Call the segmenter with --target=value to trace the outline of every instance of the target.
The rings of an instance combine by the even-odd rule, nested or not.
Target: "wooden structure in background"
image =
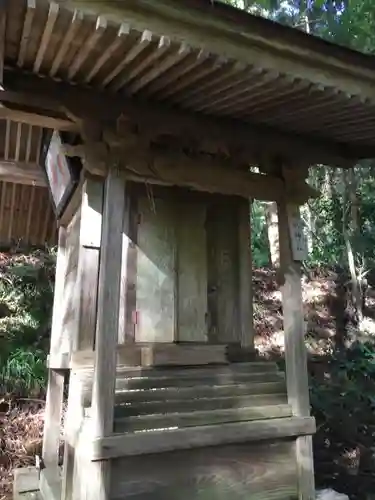
[[[55,245],[57,241],[57,225],[50,201],[45,178],[39,164],[42,139],[42,128],[9,119],[0,120],[0,244],[1,248],[18,247],[26,247],[30,245],[42,246],[46,244]]]
[[[38,138],[44,129],[64,133],[63,151],[67,158],[79,159],[83,167],[77,188],[59,218],[59,237],[43,455],[44,467],[39,476],[42,498],[68,500],[314,499],[311,437],[315,426],[309,407],[299,262],[304,248],[297,242],[298,206],[316,194],[305,182],[308,167],[321,162],[350,168],[359,158],[375,156],[375,140],[372,132],[375,101],[372,59],[208,0],[14,0],[0,3],[1,117],[5,131],[4,161],[10,159],[10,123],[25,124]],[[252,322],[250,198],[277,202],[281,265],[278,273],[283,299],[286,377],[275,364],[255,359]],[[64,380],[70,378],[62,469],[58,460]],[[36,162],[17,143],[11,157],[19,170]],[[22,137],[24,125],[16,125],[16,137]]]

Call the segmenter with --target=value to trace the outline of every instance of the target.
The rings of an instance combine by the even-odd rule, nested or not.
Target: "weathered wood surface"
[[[302,298],[301,277],[300,263],[294,262],[293,260],[288,218],[290,211],[286,202],[278,204],[278,212],[280,255],[280,274],[283,309],[283,315],[285,342],[285,354],[288,400],[293,410],[293,414],[299,416],[310,416],[310,410],[306,348],[304,340],[304,318]],[[299,487],[300,500],[311,500],[315,494],[312,447],[312,436],[297,438],[295,448]]]
[[[285,382],[273,363],[240,363],[233,366],[224,366],[200,368],[131,370],[130,368],[119,368],[116,377],[116,384],[114,418],[114,433],[173,428],[179,428],[233,422],[269,419],[291,416],[291,409],[287,403]],[[79,392],[82,396],[82,402],[87,409],[84,414],[89,418],[92,412],[89,408],[91,398],[92,378],[92,370],[81,370],[76,373],[80,380]]]
[[[283,158],[299,158],[314,162],[322,162],[326,161],[330,164],[336,164],[347,159],[343,153],[336,144],[318,140],[314,138],[307,138],[281,132],[276,132],[264,126],[237,123],[233,124],[227,121],[197,116],[192,121],[189,113],[186,120],[186,113],[179,113],[180,119],[171,119],[174,113],[168,112],[169,116],[161,117],[158,108],[148,106],[140,107],[121,96],[107,94],[105,98],[96,91],[60,83],[60,84],[44,78],[41,83],[34,75],[25,76],[21,71],[16,71],[6,71],[6,78],[7,88],[18,92],[22,95],[17,95],[18,103],[26,106],[38,99],[46,103],[41,108],[45,109],[52,108],[55,113],[63,107],[71,112],[75,116],[82,116],[82,112],[89,117],[99,119],[115,119],[122,114],[143,120],[151,130],[160,129],[160,134],[169,133],[163,127],[177,131],[182,138],[185,133],[197,138],[204,138],[210,146],[212,141],[219,144],[220,151],[248,151],[252,152],[252,158],[248,158],[246,164],[254,160],[254,151],[265,150],[269,153],[270,143],[276,154],[280,153]],[[191,38],[191,33],[198,19],[194,18],[193,24],[188,27],[187,40]],[[3,102],[10,102],[13,96],[8,92],[4,92]],[[304,66],[302,78],[305,78],[308,67]],[[148,15],[145,27],[149,28],[150,16]],[[209,51],[205,51],[202,56],[210,57]],[[244,52],[247,57],[250,52],[248,47]],[[314,67],[313,72],[315,79],[317,74]],[[342,82],[342,73],[340,69],[340,82]],[[168,30],[161,30],[167,35]],[[266,58],[270,57],[269,49]],[[283,64],[282,72],[286,71]],[[254,50],[259,51],[258,47]],[[355,69],[352,74],[356,73]]]
[[[297,499],[297,475],[292,442],[287,441],[280,443],[268,443],[261,445],[247,444],[217,447],[212,448],[165,453],[162,458],[153,455],[121,459],[113,462],[111,497],[114,500],[128,498],[136,500],[207,500],[222,500],[230,498],[234,500],[262,500],[269,499],[276,500]]]
[[[102,179],[89,178],[84,181],[82,188],[81,225],[80,224],[79,247],[78,278],[77,284],[79,301],[78,305],[79,309],[79,327],[76,348],[81,350],[86,349],[93,349],[94,343],[97,313],[97,296],[99,273],[99,260],[101,240],[103,202],[103,183]]]
[[[113,167],[106,178],[105,184],[101,242],[97,319],[95,342],[95,363],[93,387],[93,427],[95,435],[100,436],[108,435],[112,431],[116,366],[116,350],[118,335],[119,311],[120,282],[122,253],[123,223],[125,200],[125,185],[119,176],[117,168]]]
[[[126,403],[188,400],[194,405],[199,398],[243,397],[257,395],[265,395],[286,394],[286,390],[284,374],[276,369],[276,364],[254,362],[225,366],[193,368],[134,368],[127,366],[118,366],[116,377],[116,404]],[[85,406],[90,405],[92,389],[92,383],[93,366],[77,369],[72,372],[79,374],[82,396]]]
[[[221,345],[211,346],[202,344],[196,345],[187,343],[183,344],[168,344],[164,346],[156,344],[149,346],[141,347],[141,366],[180,366],[199,365],[222,364],[227,363],[226,351],[226,347]]]
[[[64,451],[62,475],[62,485],[61,483],[62,492],[61,499],[78,498],[73,495],[77,489],[77,484],[74,477],[77,464],[77,448],[79,441],[80,432],[83,424],[84,412],[84,402],[81,389],[81,378],[79,374],[72,370],[70,373],[69,383],[68,404],[64,425]],[[90,375],[91,382],[90,391],[90,402],[92,395],[92,391],[93,371]]]
[[[61,354],[66,352],[70,354],[76,345],[78,337],[79,313],[79,288],[77,287],[78,275],[79,249],[79,238],[81,215],[80,209],[75,214],[66,230],[66,262],[64,282],[64,297],[61,305],[63,320],[62,319],[63,326],[61,336],[61,341],[58,350]]]
[[[125,205],[125,182],[120,177],[116,166],[111,166],[105,181],[103,208],[101,242],[99,280],[98,284],[97,315],[95,342],[95,365],[93,381],[92,408],[93,412],[92,421],[92,429],[93,435],[101,437],[110,435],[113,430],[113,419],[115,396],[116,358],[116,348],[118,340],[120,290],[122,256],[123,224]],[[87,485],[86,495],[93,500],[108,500],[110,483],[110,464],[106,462],[98,462],[93,471],[93,482]]]
[[[178,341],[195,342],[203,342],[207,340],[207,273],[206,232],[206,207],[204,203],[178,202],[175,207],[177,218],[176,228],[177,234],[177,333]]]
[[[239,320],[239,298],[238,294],[239,284],[238,231],[238,210],[239,200],[234,198],[228,198],[223,198],[210,204],[208,208],[207,227],[209,278],[208,286],[209,290],[210,341],[224,343],[241,343],[241,334]]]
[[[154,431],[114,435],[110,437],[94,440],[91,449],[87,448],[88,455],[94,461],[104,459],[128,456],[142,455],[152,453],[161,453],[181,449],[201,448],[223,444],[234,443],[255,442],[314,434],[315,430],[315,420],[310,417],[290,417],[275,419],[245,422],[227,423],[219,425],[208,425],[190,428],[178,429],[171,429],[163,431]]]
[[[79,279],[78,283],[80,288],[79,299],[80,312],[79,317],[79,336],[77,344],[77,349],[86,349],[94,347],[94,343],[97,312],[97,295],[99,267],[99,249],[92,248],[81,247],[79,261]]]
[[[251,225],[250,200],[241,200],[238,209],[238,250],[239,272],[239,324],[241,339],[241,346],[247,348],[254,348],[254,343],[253,305],[252,275],[252,268],[253,264],[252,260],[251,243]]]
[[[58,467],[60,443],[62,420],[64,389],[64,373],[58,370],[48,369],[48,381],[44,421],[43,442],[43,452],[42,454],[44,462],[47,467]]]
[[[45,468],[41,472],[39,484],[41,496],[43,499],[54,500],[61,500],[61,472],[59,468]]]
[[[138,252],[137,271],[136,322],[136,342],[173,342],[175,338],[175,312],[176,306],[175,287],[176,239],[174,219],[176,215],[169,200],[154,198],[140,198],[138,202],[139,220],[137,239]]]
[[[131,217],[130,209],[131,205],[131,200],[129,194],[125,201],[125,206],[123,224],[122,247],[121,272],[119,306],[118,344],[125,344],[127,341],[134,342],[134,333],[129,328],[128,313],[130,303],[129,298],[129,284],[134,286],[134,279],[129,268],[132,254],[136,249],[130,235]],[[133,283],[130,283],[132,279]],[[135,306],[133,311],[135,312]]]
[[[66,345],[66,339],[64,339],[64,324],[63,320],[64,310],[62,306],[64,303],[65,282],[68,260],[68,251],[67,244],[69,241],[65,228],[61,227],[59,231],[58,249],[57,254],[55,276],[55,284],[52,318],[50,352],[50,363],[53,363],[53,358],[58,357],[60,353],[68,352],[69,342]]]
[[[203,344],[199,345],[159,343],[152,344],[142,343],[137,343],[132,345],[119,345],[116,350],[117,354],[117,364],[130,367],[171,366],[184,366],[197,365],[220,364],[227,364],[226,346],[222,345],[207,345]],[[72,353],[70,364],[66,363],[65,367],[76,368],[93,367],[95,356],[93,349],[86,350],[80,350]]]
[[[278,177],[271,175],[263,175],[251,172],[246,168],[241,168],[229,161],[223,161],[221,155],[215,156],[204,154],[187,155],[183,149],[157,148],[148,145],[148,140],[141,136],[132,136],[127,133],[127,137],[116,137],[115,142],[116,146],[114,152],[109,151],[106,142],[89,141],[85,145],[75,146],[66,145],[64,149],[68,156],[80,156],[89,172],[96,175],[105,176],[107,171],[107,165],[115,158],[120,165],[122,173],[128,181],[153,185],[185,187],[200,192],[230,196],[236,196],[248,199],[251,197],[266,201],[281,200],[285,194],[297,204],[305,203],[309,198],[317,196],[317,192],[302,180],[297,177],[294,181],[283,184]],[[122,161],[124,157],[128,158],[127,162]],[[94,151],[100,149],[100,154]]]
[[[126,391],[120,392],[119,390],[116,394],[115,418],[121,418],[133,416],[174,413],[213,411],[214,410],[246,408],[258,408],[262,407],[284,405],[287,403],[286,392],[271,394],[242,395],[238,396],[234,395],[225,397],[200,397],[196,398],[192,391],[181,391],[180,399],[162,399],[154,401],[150,400],[146,401],[128,401],[126,397]]]
[[[242,407],[240,400],[239,402],[240,406],[236,408],[230,408],[205,410],[189,409],[189,411],[172,413],[172,414],[162,412],[158,414],[151,415],[129,416],[115,419],[114,432],[117,433],[151,430],[174,428],[181,428],[223,424],[233,422],[266,420],[291,416],[291,407],[287,404],[271,405],[256,407]]]

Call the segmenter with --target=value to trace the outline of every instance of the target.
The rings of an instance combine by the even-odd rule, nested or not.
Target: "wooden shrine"
[[[306,257],[299,217],[299,206],[317,194],[306,182],[308,168],[320,162],[348,169],[359,159],[374,157],[375,141],[372,131],[375,73],[370,58],[250,15],[213,0],[166,0],[82,1],[15,0],[0,3],[1,104],[0,119],[40,128],[39,173],[43,170],[59,226],[59,237],[42,462],[37,483],[43,500],[131,500],[286,499],[311,500],[315,497],[312,446],[315,423],[310,414],[299,262]],[[278,276],[283,302],[286,374],[273,363],[258,359],[254,350],[250,205],[252,199],[277,202],[280,261]],[[63,423],[64,386],[68,385],[67,409]],[[58,457],[63,430],[64,454]]]

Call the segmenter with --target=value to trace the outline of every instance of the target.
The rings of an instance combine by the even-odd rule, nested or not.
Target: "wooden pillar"
[[[133,343],[134,341],[134,332],[131,332],[129,328],[130,325],[127,317],[128,313],[128,309],[127,305],[129,301],[129,274],[131,263],[129,261],[129,257],[132,253],[134,245],[130,238],[131,216],[131,201],[128,195],[124,203],[126,203],[123,224],[122,247],[123,258],[122,256],[121,276],[120,285],[119,308],[118,344]]]
[[[97,322],[95,344],[95,361],[92,402],[92,429],[94,437],[100,437],[109,436],[113,430],[116,365],[116,351],[118,336],[120,283],[122,257],[123,223],[125,204],[125,181],[120,175],[117,167],[111,167],[105,181],[100,260],[99,282],[97,308]],[[110,484],[110,462],[94,462],[93,481],[90,485],[90,498],[97,500],[108,500]]]
[[[46,467],[57,469],[58,465],[61,423],[63,402],[64,380],[64,371],[51,368],[48,371],[48,381],[45,412],[45,418],[43,440],[43,449],[42,456]],[[56,264],[55,284],[51,336],[51,345],[50,352],[52,355],[59,352],[63,321],[61,310],[61,303],[63,299],[66,263],[65,242],[66,244],[66,232],[64,228],[59,228],[59,235],[58,248]]]
[[[295,207],[288,205],[286,201],[278,203],[279,238],[280,246],[280,275],[284,323],[286,372],[288,399],[290,405],[295,416],[310,416],[307,363],[306,348],[304,340],[304,321],[302,297],[300,263],[295,261],[292,251],[292,242],[290,232],[291,213]],[[298,471],[299,495],[299,500],[311,500],[315,498],[312,444],[312,436],[305,436],[296,438],[296,459]]]
[[[93,349],[95,336],[99,263],[99,259],[101,239],[101,228],[103,204],[103,179],[87,176],[82,185],[80,195],[81,202],[79,210],[75,216],[78,235],[72,241],[73,248],[69,248],[69,254],[75,255],[70,266],[76,267],[74,287],[66,291],[74,296],[69,298],[74,307],[71,347],[71,352],[83,349]],[[76,460],[76,452],[75,447],[84,412],[79,396],[79,390],[75,376],[70,373],[69,383],[68,406],[65,421],[64,435],[65,439],[61,495],[62,500],[71,500],[74,491],[73,477]]]
[[[246,200],[241,200],[239,208],[238,227],[239,245],[239,297],[240,319],[241,343],[241,348],[252,348],[254,344],[253,306],[252,281],[252,264],[251,241],[250,205],[250,201]]]
[[[99,259],[101,240],[103,203],[103,179],[89,176],[83,182],[79,243],[78,277],[77,288],[78,326],[78,334],[73,346],[73,350],[94,349],[94,342],[96,325],[97,307],[97,298],[99,267]]]

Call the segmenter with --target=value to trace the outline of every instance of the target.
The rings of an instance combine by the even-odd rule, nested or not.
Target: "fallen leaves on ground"
[[[4,410],[7,405],[7,410],[0,413],[0,493],[5,496],[0,496],[0,500],[4,500],[12,497],[13,471],[15,468],[31,466],[35,464],[35,455],[40,454],[42,443],[42,439],[44,415],[44,406],[40,402],[26,401],[13,402],[3,400],[0,409]]]

